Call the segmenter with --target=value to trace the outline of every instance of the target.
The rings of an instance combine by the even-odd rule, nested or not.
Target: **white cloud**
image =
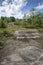
[[[24,14],[22,14],[22,10],[21,10],[25,5],[26,7],[27,1],[25,0],[5,0],[2,2],[2,6],[0,6],[0,17],[3,16],[7,16],[8,17],[13,16],[17,18],[22,18]],[[10,1],[10,2],[9,3],[9,1]]]
[[[43,4],[39,4],[36,8],[36,10],[42,10],[43,8]]]

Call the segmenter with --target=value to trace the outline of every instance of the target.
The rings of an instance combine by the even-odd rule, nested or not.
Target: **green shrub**
[[[6,28],[6,23],[2,21],[0,23],[0,28]]]
[[[38,31],[41,33],[43,33],[43,28],[39,28]]]
[[[10,32],[6,30],[4,30],[2,34],[2,35],[7,37],[12,36],[11,32]]]
[[[4,44],[4,42],[2,41],[0,41],[0,46],[3,46]]]

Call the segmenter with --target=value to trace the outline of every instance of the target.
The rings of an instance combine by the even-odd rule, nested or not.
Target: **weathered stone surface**
[[[1,65],[43,65],[43,51],[38,48],[34,46],[28,46],[24,48],[19,49],[21,48],[17,49],[18,53],[14,54],[16,53],[6,56],[1,63]]]
[[[7,45],[6,43],[4,47],[1,51],[0,49],[0,65],[43,65],[43,44],[42,46],[43,40],[43,38],[39,38],[41,39],[32,39],[18,40],[12,40],[12,39],[7,41]],[[41,47],[42,47],[42,48],[41,49]],[[42,41],[42,42],[41,42],[41,41]]]
[[[36,65],[34,64],[41,65],[43,64],[43,52],[38,48],[34,46],[28,46],[22,49],[18,50],[20,55],[24,60],[26,62],[30,64],[31,65]]]

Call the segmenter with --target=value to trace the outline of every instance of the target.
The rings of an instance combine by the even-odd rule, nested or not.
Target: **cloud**
[[[22,9],[25,5],[26,7],[27,1],[25,0],[5,0],[2,2],[2,6],[0,6],[0,17],[3,16],[7,16],[8,17],[13,16],[17,18],[22,18],[24,14],[22,14]]]
[[[43,4],[38,3],[40,4],[34,9],[38,10],[42,10],[43,8]]]

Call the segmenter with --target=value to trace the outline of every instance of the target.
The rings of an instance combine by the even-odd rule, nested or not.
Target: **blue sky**
[[[35,8],[36,11],[41,12],[43,13],[43,0],[0,0],[0,17],[3,16],[7,16],[8,17],[13,16],[17,18],[22,18],[26,12],[27,15],[28,13],[29,15],[30,10],[33,8]]]

